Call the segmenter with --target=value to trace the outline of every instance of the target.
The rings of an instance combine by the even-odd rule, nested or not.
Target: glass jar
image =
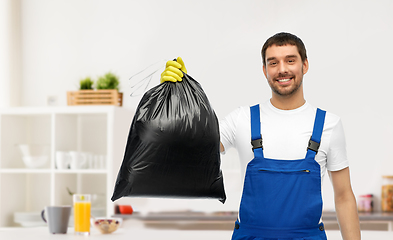
[[[393,176],[383,176],[382,188],[381,197],[381,208],[383,212],[393,212]]]
[[[369,213],[373,212],[373,195],[371,194],[366,194],[368,195],[363,195],[359,196],[358,205],[358,211],[361,212],[365,212]]]

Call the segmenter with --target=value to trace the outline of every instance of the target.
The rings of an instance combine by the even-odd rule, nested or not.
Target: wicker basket
[[[67,104],[71,106],[76,105],[111,105],[122,106],[122,104],[123,94],[118,92],[115,88],[110,90],[87,90],[71,91],[67,92]]]

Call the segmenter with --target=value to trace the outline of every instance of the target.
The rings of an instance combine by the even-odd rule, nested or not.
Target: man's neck
[[[277,97],[273,95],[271,99],[270,100],[271,104],[275,107],[282,110],[291,110],[296,109],[304,105],[306,101],[305,100],[303,96],[300,98],[296,98],[296,99],[289,97],[285,98],[281,97]]]

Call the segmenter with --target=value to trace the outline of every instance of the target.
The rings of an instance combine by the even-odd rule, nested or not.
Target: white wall
[[[21,66],[22,68],[21,59],[21,0],[2,0],[0,3],[0,77],[0,107],[19,106],[20,104]]]
[[[66,105],[66,91],[77,89],[79,79],[88,75],[95,77],[111,70],[121,77],[121,90],[125,93],[124,106],[134,110],[140,98],[127,97],[130,93],[129,77],[153,63],[181,56],[184,60],[189,74],[201,83],[215,108],[220,119],[238,106],[264,102],[270,98],[270,90],[262,73],[260,49],[266,39],[277,32],[288,31],[298,35],[306,44],[310,65],[304,84],[307,100],[314,105],[340,115],[346,131],[353,186],[356,195],[371,193],[380,196],[381,175],[393,175],[393,154],[390,148],[393,141],[393,126],[391,60],[393,53],[392,11],[393,2],[389,0],[364,1],[354,0],[342,1],[284,0],[278,1],[236,0],[201,0],[197,1],[155,0],[133,1],[115,0],[22,0],[22,86],[20,90],[22,106],[46,106],[47,96],[57,96],[59,105]],[[228,171],[227,180],[233,182],[232,196],[227,208],[232,209],[237,207],[236,175]],[[327,179],[324,185],[325,209],[333,209],[333,192]],[[224,173],[236,166],[236,151],[224,156]],[[219,210],[224,207],[205,201],[196,205]],[[134,203],[141,208],[154,206],[138,200]],[[152,86],[160,81],[157,75]],[[188,203],[178,205],[185,208],[189,207]]]

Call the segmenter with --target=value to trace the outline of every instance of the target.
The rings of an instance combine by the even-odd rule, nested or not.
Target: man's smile
[[[280,79],[277,81],[282,82],[286,82],[291,80],[291,78],[286,78],[288,79]]]
[[[290,82],[290,81],[294,79],[294,77],[280,77],[282,78],[277,78],[276,81],[277,81],[281,84],[286,84]]]

